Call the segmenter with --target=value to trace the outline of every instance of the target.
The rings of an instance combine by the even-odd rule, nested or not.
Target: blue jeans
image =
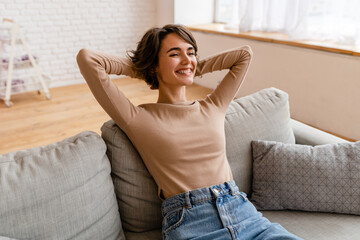
[[[251,202],[247,198],[245,193],[239,192],[234,180],[226,183],[206,188],[198,189],[171,197],[165,200],[162,205],[163,220],[162,231],[164,240],[196,239],[197,240],[219,240],[242,239],[250,240],[255,239],[277,239],[302,239],[290,233],[279,224],[272,223],[258,212]]]

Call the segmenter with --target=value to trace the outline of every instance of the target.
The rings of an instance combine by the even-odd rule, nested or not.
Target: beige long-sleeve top
[[[229,71],[213,92],[205,98],[189,103],[177,103],[173,104],[159,103],[151,103],[134,106],[109,78],[108,74],[126,75],[132,77],[137,77],[136,72],[132,70],[132,63],[127,59],[94,51],[83,49],[78,53],[77,60],[80,70],[96,99],[108,114],[127,135],[137,149],[150,173],[158,185],[159,195],[166,198],[174,195],[195,189],[223,183],[232,179],[232,174],[226,155],[224,124],[226,110],[238,91],[245,76],[251,60],[252,52],[248,46],[238,48],[220,53],[200,61],[197,67],[197,74],[203,74],[218,70],[229,69]]]

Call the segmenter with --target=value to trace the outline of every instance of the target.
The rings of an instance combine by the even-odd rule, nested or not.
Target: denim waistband
[[[191,208],[192,205],[211,200],[224,195],[230,194],[234,195],[240,191],[234,181],[229,181],[222,184],[214,185],[212,186],[194,190],[176,195],[168,198],[162,204],[162,211],[163,215],[172,210],[181,207]]]

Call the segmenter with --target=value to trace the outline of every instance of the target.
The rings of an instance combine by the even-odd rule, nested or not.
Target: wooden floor
[[[101,108],[94,98],[86,84],[82,84],[50,89],[51,100],[47,100],[43,94],[38,95],[36,91],[12,96],[13,106],[9,108],[5,106],[4,102],[0,99],[0,154],[2,154],[14,151],[48,144],[56,142],[86,130],[90,130],[100,134],[100,128],[104,122],[111,119]],[[148,102],[156,102],[158,91],[150,90],[144,81],[128,78],[112,80],[125,94],[130,100],[135,105]],[[205,97],[212,90],[196,85],[188,87],[187,94],[187,98],[191,100]]]

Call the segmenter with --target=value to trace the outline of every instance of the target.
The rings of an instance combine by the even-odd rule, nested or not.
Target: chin
[[[185,85],[188,86],[192,85],[194,81],[192,80],[190,80],[186,82]]]
[[[181,78],[177,77],[175,81],[179,84],[181,85],[188,86],[192,85],[194,81],[194,78],[193,77]]]

